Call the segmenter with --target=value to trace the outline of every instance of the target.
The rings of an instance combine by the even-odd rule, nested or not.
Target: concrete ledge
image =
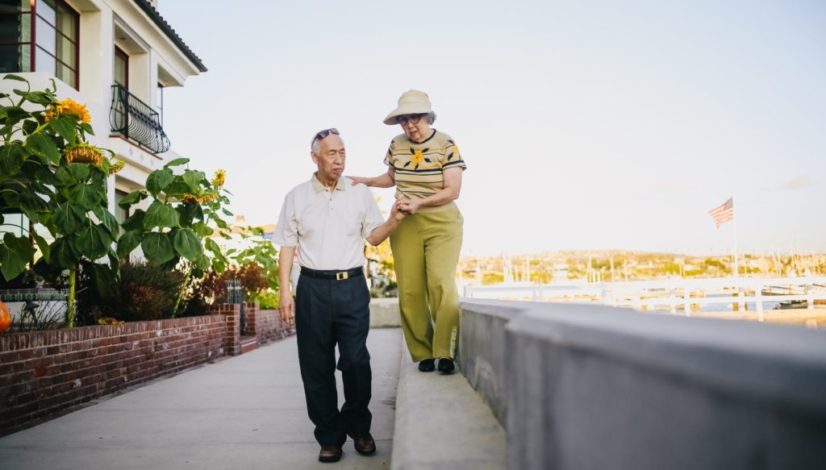
[[[506,349],[507,416],[509,467],[521,469],[540,468],[575,469],[606,468],[652,469],[737,468],[785,469],[819,467],[826,459],[826,333],[795,327],[638,313],[623,309],[588,305],[536,304],[534,308],[511,321],[507,326]]]
[[[402,346],[392,458],[392,469],[469,469],[500,469],[505,467],[506,457],[505,432],[488,407],[459,372],[447,377],[436,372],[424,373],[419,372],[416,364],[411,361],[407,348]]]
[[[479,394],[488,405],[501,425],[505,426],[506,406],[505,360],[506,356],[505,343],[505,327],[507,323],[535,304],[527,302],[488,301],[474,301],[466,300],[461,303],[461,321],[460,336],[457,360],[468,382]]]
[[[397,298],[372,298],[370,304],[370,328],[396,328],[400,327],[400,312]]]

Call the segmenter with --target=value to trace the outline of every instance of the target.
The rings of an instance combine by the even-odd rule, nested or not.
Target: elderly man
[[[318,169],[310,180],[297,186],[288,193],[281,209],[275,241],[280,245],[279,266],[281,289],[280,312],[283,319],[287,320],[295,316],[300,367],[309,417],[315,426],[314,435],[321,446],[319,461],[334,462],[341,458],[343,445],[348,434],[353,438],[356,451],[364,455],[374,454],[376,449],[370,430],[372,416],[368,408],[371,395],[371,377],[370,358],[366,345],[369,326],[369,309],[370,295],[363,274],[363,239],[376,246],[387,238],[404,216],[395,203],[389,219],[385,222],[369,189],[363,185],[354,185],[342,176],[345,166],[345,147],[337,129],[327,129],[316,134],[311,143],[311,156]],[[339,411],[334,373],[336,368],[334,349],[337,343],[339,350],[338,368],[342,374],[345,402]],[[288,287],[296,249],[300,266],[300,275],[294,300]]]

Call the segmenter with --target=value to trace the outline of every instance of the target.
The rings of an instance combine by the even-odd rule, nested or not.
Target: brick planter
[[[281,339],[291,335],[295,333],[294,324],[290,324],[286,323],[281,320],[280,313],[276,310],[257,310],[255,317],[255,333],[260,345],[271,341]]]
[[[240,342],[240,305],[236,304],[221,304],[212,307],[211,312],[224,318],[224,335],[223,346],[225,354],[233,355],[237,355],[241,353]]]
[[[212,315],[163,320],[0,335],[0,436],[53,416],[73,406],[164,375],[176,373],[225,355],[241,354],[240,305],[224,304],[213,307]],[[246,308],[248,327],[260,344],[285,337],[295,332],[291,326],[282,324],[277,311],[258,311],[256,305],[248,304]]]
[[[79,327],[78,328],[0,335],[0,435],[13,428],[54,414],[63,409],[159,376],[180,371],[216,358],[222,354],[225,325],[223,316],[212,315],[206,316],[130,323],[119,325]]]

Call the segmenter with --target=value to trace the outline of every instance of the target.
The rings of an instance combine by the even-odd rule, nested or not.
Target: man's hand
[[[409,215],[416,214],[421,205],[419,199],[412,199],[404,198],[406,199],[401,199],[397,202],[398,206],[398,210],[404,213]]]
[[[280,305],[279,310],[282,321],[288,323],[292,323],[294,319],[295,313],[295,306],[294,299],[292,293],[288,291],[282,291],[280,301]]]
[[[395,201],[391,209],[391,218],[400,221],[404,219],[406,215],[401,209],[401,201]]]
[[[279,280],[281,289],[280,294],[281,294],[279,306],[279,310],[281,318],[284,322],[292,323],[295,312],[294,298],[290,289],[290,276],[293,264],[296,248],[295,246],[282,246],[278,256]]]

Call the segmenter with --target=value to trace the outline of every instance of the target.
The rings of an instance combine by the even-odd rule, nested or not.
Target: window
[[[31,23],[31,12],[29,0],[0,0],[0,72],[31,72],[31,42],[32,38]]]
[[[0,72],[25,72],[36,71],[50,73],[74,88],[78,88],[78,63],[79,15],[62,0],[0,0]]]
[[[157,83],[157,112],[158,110],[160,124],[163,125],[163,93],[164,87],[161,83]]]
[[[28,236],[31,225],[29,218],[25,215],[21,213],[6,213],[2,215],[2,222],[0,222],[0,240],[4,235],[6,233],[10,233],[17,237],[23,237]]]
[[[79,18],[77,13],[60,0],[37,0],[35,10],[36,17],[35,28],[35,71],[54,72],[56,77],[73,87],[77,89],[78,75],[78,34]]]
[[[129,62],[129,56],[122,50],[115,45],[114,68],[114,82],[124,88],[128,90]]]
[[[113,88],[114,98],[112,112],[111,116],[113,129],[124,129],[127,125],[127,110],[125,104],[127,100],[129,68],[129,56],[115,45],[114,51],[113,80],[116,86]]]

